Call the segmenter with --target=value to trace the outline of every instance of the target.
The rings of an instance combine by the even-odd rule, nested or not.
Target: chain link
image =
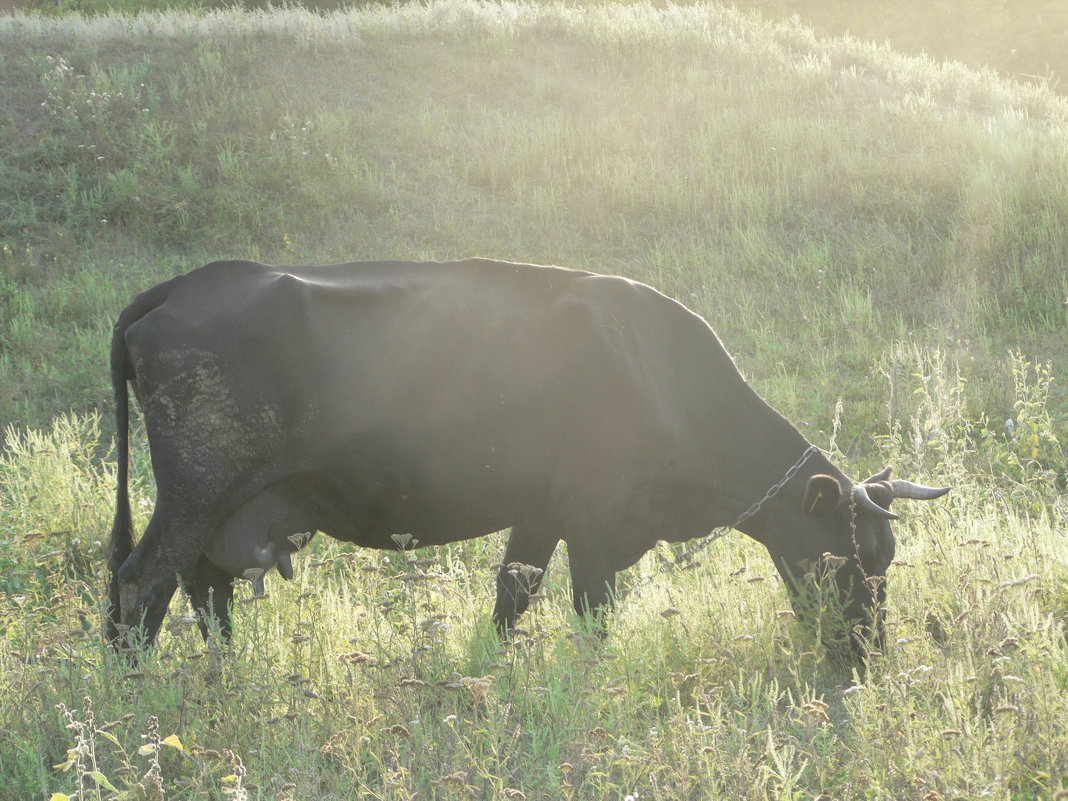
[[[693,560],[696,555],[727,534],[730,530],[735,529],[758,513],[766,503],[776,496],[791,479],[795,477],[800,470],[814,454],[821,450],[815,445],[810,445],[801,456],[786,472],[781,480],[771,486],[760,499],[746,509],[728,526],[720,527],[677,555],[673,561],[664,559],[656,571],[644,577],[627,589],[628,595],[636,591],[656,577],[670,570],[681,570],[693,566]]]

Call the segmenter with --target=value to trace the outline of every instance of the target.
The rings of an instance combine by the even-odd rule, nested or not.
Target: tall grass
[[[1068,791],[1064,405],[1068,105],[1044,88],[760,19],[714,5],[608,7],[447,1],[316,15],[302,10],[0,18],[0,415],[8,425],[0,469],[0,798],[311,798],[812,799],[1054,798]],[[708,317],[758,389],[857,476],[889,462],[911,478],[955,484],[945,503],[912,505],[897,527],[901,547],[889,577],[891,645],[863,678],[838,672],[795,621],[765,553],[739,535],[720,540],[697,570],[665,574],[624,599],[602,647],[570,621],[562,554],[551,565],[545,591],[512,642],[497,643],[487,614],[499,538],[391,555],[313,543],[293,582],[271,581],[264,601],[239,590],[232,654],[204,648],[186,606],[175,602],[159,646],[136,670],[105,652],[99,639],[104,537],[111,512],[108,397],[106,351],[111,321],[134,291],[211,258],[233,256],[285,261],[457,256],[476,253],[619,272],[654,283]],[[140,434],[133,493],[140,531],[152,499]],[[623,583],[656,569],[651,555]]]
[[[1068,789],[1068,562],[1063,545],[1066,506],[1019,469],[1018,447],[1031,448],[1029,433],[1016,442],[963,412],[954,365],[944,354],[901,347],[888,374],[898,394],[916,380],[907,430],[893,429],[882,442],[887,454],[919,475],[935,473],[956,487],[945,503],[911,505],[896,527],[900,549],[890,572],[889,645],[863,678],[827,663],[814,637],[795,623],[783,588],[764,552],[739,534],[719,541],[696,569],[665,573],[623,598],[603,644],[572,620],[561,556],[553,559],[544,593],[510,641],[499,643],[488,621],[492,575],[503,544],[497,537],[433,551],[352,552],[335,542],[316,541],[300,561],[293,583],[270,577],[266,599],[239,586],[234,644],[228,654],[204,647],[185,603],[175,603],[157,648],[135,669],[102,649],[98,625],[103,553],[98,539],[108,524],[110,469],[92,459],[98,435],[95,419],[65,418],[46,432],[10,433],[0,472],[4,529],[12,534],[0,598],[0,722],[0,776],[4,798],[207,798],[222,795],[263,799],[332,798],[794,799],[1051,798]],[[1019,363],[1020,379],[1010,391],[1035,422],[1019,426],[1038,432],[1047,413],[1033,367]],[[624,577],[624,586],[657,569],[655,553]],[[150,488],[137,486],[133,503],[140,516],[149,509]],[[978,452],[983,440],[1002,443]]]

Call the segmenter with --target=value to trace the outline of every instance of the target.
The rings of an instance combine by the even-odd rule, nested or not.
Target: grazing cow
[[[859,484],[846,477],[750,388],[708,324],[674,300],[632,280],[558,268],[473,259],[446,263],[381,262],[283,267],[240,261],[216,262],[142,292],[121,314],[114,329],[111,358],[118,427],[118,508],[111,536],[108,639],[114,646],[153,641],[178,584],[188,593],[207,637],[209,614],[229,637],[233,578],[276,568],[291,577],[290,555],[316,530],[361,546],[393,550],[409,534],[422,546],[448,543],[512,528],[497,581],[494,621],[502,632],[510,629],[537,587],[540,572],[508,570],[516,562],[544,570],[559,540],[567,542],[574,606],[581,613],[597,613],[610,598],[616,572],[632,565],[658,541],[683,542],[731,524],[765,545],[801,611],[806,576],[830,553],[841,558],[834,580],[848,626],[878,637],[883,578],[895,552],[889,505],[894,498],[935,498],[949,491],[888,479],[888,471]],[[134,548],[128,494],[128,382],[142,407],[157,489],[155,512]]]

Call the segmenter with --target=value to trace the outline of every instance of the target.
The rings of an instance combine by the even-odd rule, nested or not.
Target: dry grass
[[[0,797],[255,798],[696,798],[855,799],[1050,798],[1068,790],[1063,469],[1065,338],[1068,106],[1045,89],[766,21],[715,6],[618,8],[449,1],[314,16],[301,10],[0,20],[0,418],[13,422],[0,467]],[[857,475],[885,461],[914,477],[956,485],[946,504],[908,510],[890,590],[894,645],[863,680],[835,672],[787,612],[787,600],[764,554],[739,535],[716,544],[699,570],[664,577],[623,603],[603,650],[586,640],[566,612],[564,571],[552,564],[544,599],[512,643],[497,643],[488,626],[492,569],[502,545],[494,539],[391,556],[314,544],[294,583],[269,582],[267,601],[240,600],[233,654],[206,651],[182,606],[173,607],[160,648],[136,671],[105,653],[100,644],[101,539],[109,524],[112,476],[91,410],[109,405],[105,354],[111,322],[132,293],[159,278],[223,255],[314,262],[365,257],[448,257],[475,253],[622,272],[660,286],[710,318],[759,390]],[[151,495],[143,452],[136,455],[141,526]]]

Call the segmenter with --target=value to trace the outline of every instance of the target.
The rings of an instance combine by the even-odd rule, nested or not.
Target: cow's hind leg
[[[506,636],[513,628],[518,617],[528,608],[531,596],[536,593],[540,585],[546,568],[559,539],[557,535],[544,526],[532,524],[521,524],[513,526],[496,582],[497,588],[496,601],[493,616],[495,625],[501,636]]]
[[[192,578],[187,584],[186,589],[195,613],[200,631],[206,642],[215,630],[225,643],[230,641],[232,634],[231,608],[234,591],[232,576],[216,566],[202,555],[198,561]]]
[[[120,644],[130,648],[152,645],[162,624],[168,605],[180,582],[188,581],[195,571],[198,555],[191,537],[183,537],[182,533],[195,529],[184,526],[176,526],[172,517],[164,526],[165,514],[158,503],[157,508],[137,546],[119,570],[117,578],[121,620]]]

